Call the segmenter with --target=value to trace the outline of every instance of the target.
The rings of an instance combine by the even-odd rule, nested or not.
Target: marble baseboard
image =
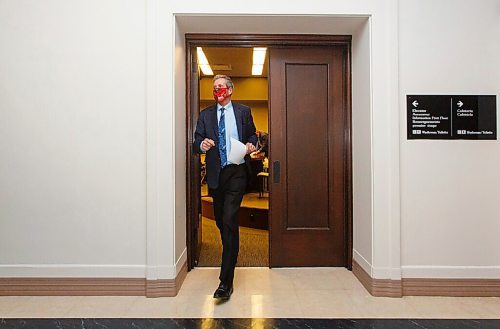
[[[401,280],[377,279],[372,278],[357,262],[353,260],[353,273],[363,285],[371,295],[378,297],[426,296],[461,297],[500,297],[500,279],[459,279],[427,278],[423,279],[417,278],[404,278]]]
[[[353,273],[363,285],[371,295],[378,297],[402,297],[402,284],[400,280],[376,279],[373,278],[353,259],[352,270]]]
[[[187,267],[187,262],[185,262],[177,275],[176,279],[164,280],[146,280],[146,297],[172,297],[176,296],[181,286],[187,275],[188,270]]]
[[[440,279],[436,278],[432,279],[422,278],[405,278],[402,280],[403,284],[403,294],[406,296],[437,296],[460,297],[500,297],[500,279]]]
[[[187,263],[184,264],[175,279],[155,280],[147,280],[143,278],[0,278],[0,296],[135,296],[158,297],[171,297],[176,296],[187,274]]]

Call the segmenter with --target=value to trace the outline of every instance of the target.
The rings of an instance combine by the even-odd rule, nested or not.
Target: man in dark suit
[[[214,294],[214,298],[221,299],[228,299],[233,291],[233,278],[239,250],[239,238],[238,213],[248,180],[250,167],[250,153],[256,150],[255,146],[257,142],[256,131],[250,108],[244,105],[231,102],[231,96],[233,92],[233,82],[228,76],[216,75],[213,80],[213,93],[216,104],[208,107],[201,112],[196,127],[193,148],[197,153],[206,153],[206,174],[209,192],[213,199],[215,220],[221,235],[223,248],[221,269],[219,278],[220,284]],[[231,163],[228,159],[231,149],[231,137],[246,145],[246,156],[238,163]]]
[[[268,156],[268,133],[261,131],[256,130],[256,135],[258,139],[257,145],[257,149],[256,154],[260,154],[261,152],[264,156]]]

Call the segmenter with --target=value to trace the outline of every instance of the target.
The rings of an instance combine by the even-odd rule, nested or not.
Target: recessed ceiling
[[[267,77],[268,54],[266,52],[266,58],[262,75],[258,76],[252,76],[251,72],[252,70],[252,64],[253,48],[249,47],[248,48],[224,47],[202,47],[210,65],[215,75],[222,74],[232,77]]]

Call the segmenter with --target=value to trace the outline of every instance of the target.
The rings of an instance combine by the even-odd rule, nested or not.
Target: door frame
[[[346,251],[346,267],[352,271],[353,240],[352,201],[352,126],[351,119],[352,115],[351,94],[351,35],[320,35],[298,34],[214,34],[189,33],[185,34],[186,50],[186,162],[187,166],[186,179],[186,238],[188,271],[196,267],[193,250],[198,247],[192,244],[197,240],[193,237],[194,231],[192,223],[199,220],[199,201],[197,197],[196,189],[200,189],[198,166],[195,161],[196,157],[193,152],[192,146],[195,126],[199,115],[198,84],[199,77],[197,68],[193,63],[194,56],[193,49],[198,46],[249,47],[263,46],[272,47],[294,47],[343,46],[346,58],[344,71],[346,74],[345,79],[346,91],[344,96],[346,107],[344,142],[346,149],[346,155],[343,162],[345,171],[344,182],[345,203]]]

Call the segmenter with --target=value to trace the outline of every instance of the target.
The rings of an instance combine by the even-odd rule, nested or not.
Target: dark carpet
[[[253,229],[240,226],[240,250],[239,252],[237,266],[242,267],[269,267],[269,232],[266,230]],[[216,267],[220,266],[222,250],[222,247],[219,230],[216,226],[215,221],[207,218],[202,218],[202,244],[198,266],[207,267]]]

